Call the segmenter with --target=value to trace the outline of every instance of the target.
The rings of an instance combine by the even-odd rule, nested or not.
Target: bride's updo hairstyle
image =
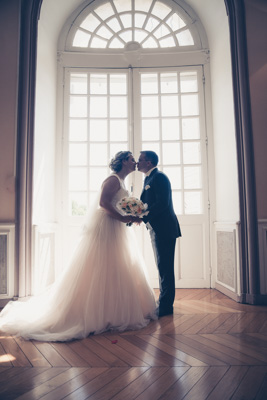
[[[116,173],[118,173],[122,168],[122,164],[124,160],[127,160],[132,153],[129,151],[119,151],[110,162],[109,166],[112,171]]]

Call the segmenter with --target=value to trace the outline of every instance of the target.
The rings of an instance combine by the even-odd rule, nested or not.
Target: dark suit
[[[181,236],[180,226],[173,208],[171,185],[167,176],[156,168],[150,174],[145,180],[144,188],[141,195],[141,200],[148,205],[149,215],[142,218],[145,223],[149,222],[150,226],[149,230],[155,258],[159,273],[160,288],[159,305],[159,314],[172,313],[175,294],[174,265],[174,258],[176,238]]]

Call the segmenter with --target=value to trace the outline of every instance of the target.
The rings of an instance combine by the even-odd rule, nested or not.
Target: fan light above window
[[[167,48],[185,46],[194,46],[194,41],[192,35],[185,22],[171,7],[160,1],[154,0],[111,0],[92,10],[77,28],[73,39],[72,46],[76,48],[103,49],[124,49],[131,43],[139,44],[140,48]]]

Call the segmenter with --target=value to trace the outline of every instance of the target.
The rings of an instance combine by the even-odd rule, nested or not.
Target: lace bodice
[[[127,189],[126,190],[124,182],[118,175],[114,174],[111,176],[116,176],[120,183],[120,188],[112,200],[112,204],[116,211],[119,211],[116,206],[119,201],[124,197],[129,197],[129,193]]]

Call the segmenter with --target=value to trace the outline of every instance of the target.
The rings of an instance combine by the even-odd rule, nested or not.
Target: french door
[[[207,158],[203,86],[202,81],[202,66],[187,67],[124,69],[111,70],[105,69],[65,69],[64,147],[63,168],[65,172],[62,197],[63,211],[64,240],[70,250],[74,239],[84,221],[84,217],[104,179],[110,172],[108,164],[112,156],[119,150],[131,150],[137,160],[140,150],[155,150],[159,156],[159,168],[169,176],[172,185],[174,206],[181,226],[182,236],[177,242],[175,262],[176,287],[210,287],[209,256],[209,219],[207,169]],[[144,226],[134,228],[144,256],[153,287],[158,287],[158,276],[148,233]],[[143,175],[136,171],[128,177],[127,186],[134,195],[139,196],[142,189]],[[66,259],[70,255],[65,251]]]

